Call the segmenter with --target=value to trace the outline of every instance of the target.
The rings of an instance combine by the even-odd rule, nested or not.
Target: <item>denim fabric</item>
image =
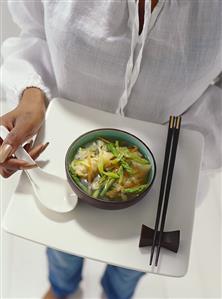
[[[128,299],[132,298],[133,295],[138,282],[141,277],[145,274],[144,272],[140,272],[133,270],[127,269],[120,267],[109,265],[108,265],[102,278],[101,283],[106,294],[108,299]]]
[[[83,258],[72,255],[65,253],[49,248],[47,248],[47,252],[49,271],[49,281],[51,285],[53,293],[59,298],[61,298],[73,293],[77,290],[80,280],[81,282],[82,276]]]
[[[83,258],[68,254],[49,248],[47,248],[47,253],[49,269],[49,279],[53,292],[59,299],[73,293],[77,290],[79,284],[82,278]],[[119,267],[108,265],[102,278],[101,283],[104,290],[108,299],[128,299],[132,298],[134,292],[137,284],[139,280],[145,273]]]

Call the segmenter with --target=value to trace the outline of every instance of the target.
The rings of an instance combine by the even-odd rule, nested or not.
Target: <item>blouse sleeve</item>
[[[19,37],[11,37],[4,42],[2,46],[2,53],[3,63],[1,69],[1,83],[7,99],[9,99],[18,103],[22,92],[27,87],[33,86],[42,89],[48,99],[50,99],[56,91],[56,82],[52,66],[44,28],[44,13],[41,1],[29,1],[24,0],[20,1],[8,1],[8,6],[14,22],[20,27],[21,32]]]
[[[182,121],[183,127],[189,129],[198,131],[203,134],[204,138],[204,151],[202,165],[202,169],[205,170],[221,169],[222,165],[222,90],[220,82],[214,85],[210,85],[203,95],[184,113],[182,117]]]

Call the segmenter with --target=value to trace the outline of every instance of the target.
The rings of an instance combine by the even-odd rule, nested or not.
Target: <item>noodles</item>
[[[125,142],[117,140],[114,141],[102,138],[98,138],[98,139],[88,144],[84,147],[80,147],[78,150],[69,166],[69,171],[76,184],[85,192],[92,197],[112,201],[124,201],[137,196],[147,189],[149,182],[149,173],[151,169],[150,161],[145,157],[144,157],[136,146],[127,145]]]

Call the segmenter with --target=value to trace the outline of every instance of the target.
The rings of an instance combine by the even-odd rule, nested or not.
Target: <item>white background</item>
[[[202,175],[199,194],[196,207],[194,230],[192,244],[190,263],[187,275],[183,278],[170,278],[152,275],[147,275],[143,277],[139,284],[134,299],[163,298],[221,298],[221,192],[222,172],[212,173]],[[47,276],[47,266],[44,247],[33,243],[7,234],[1,231],[1,260],[0,264],[1,270],[1,298],[26,298],[40,298],[48,287]],[[104,264],[87,260],[85,264],[84,273],[84,279],[81,285],[81,289],[76,296],[71,298],[94,299],[104,298],[99,283],[100,278],[105,266]],[[16,36],[19,31],[15,24],[12,21],[8,11],[6,1],[0,1],[1,17],[1,27],[0,38],[1,42],[10,36]],[[11,179],[1,179],[1,216],[3,215],[17,182],[19,174],[15,174]],[[1,115],[7,111],[7,105],[1,95]]]

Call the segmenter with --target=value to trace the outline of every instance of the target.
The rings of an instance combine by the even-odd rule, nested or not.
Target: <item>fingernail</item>
[[[36,168],[39,166],[36,164],[28,164],[30,163],[23,165],[25,166],[20,166],[20,170],[26,170]]]
[[[12,152],[13,150],[12,146],[9,144],[3,144],[0,149],[0,163],[3,163]]]
[[[48,147],[49,143],[48,141],[47,143],[46,143],[43,145],[41,150],[43,151],[44,150]]]

